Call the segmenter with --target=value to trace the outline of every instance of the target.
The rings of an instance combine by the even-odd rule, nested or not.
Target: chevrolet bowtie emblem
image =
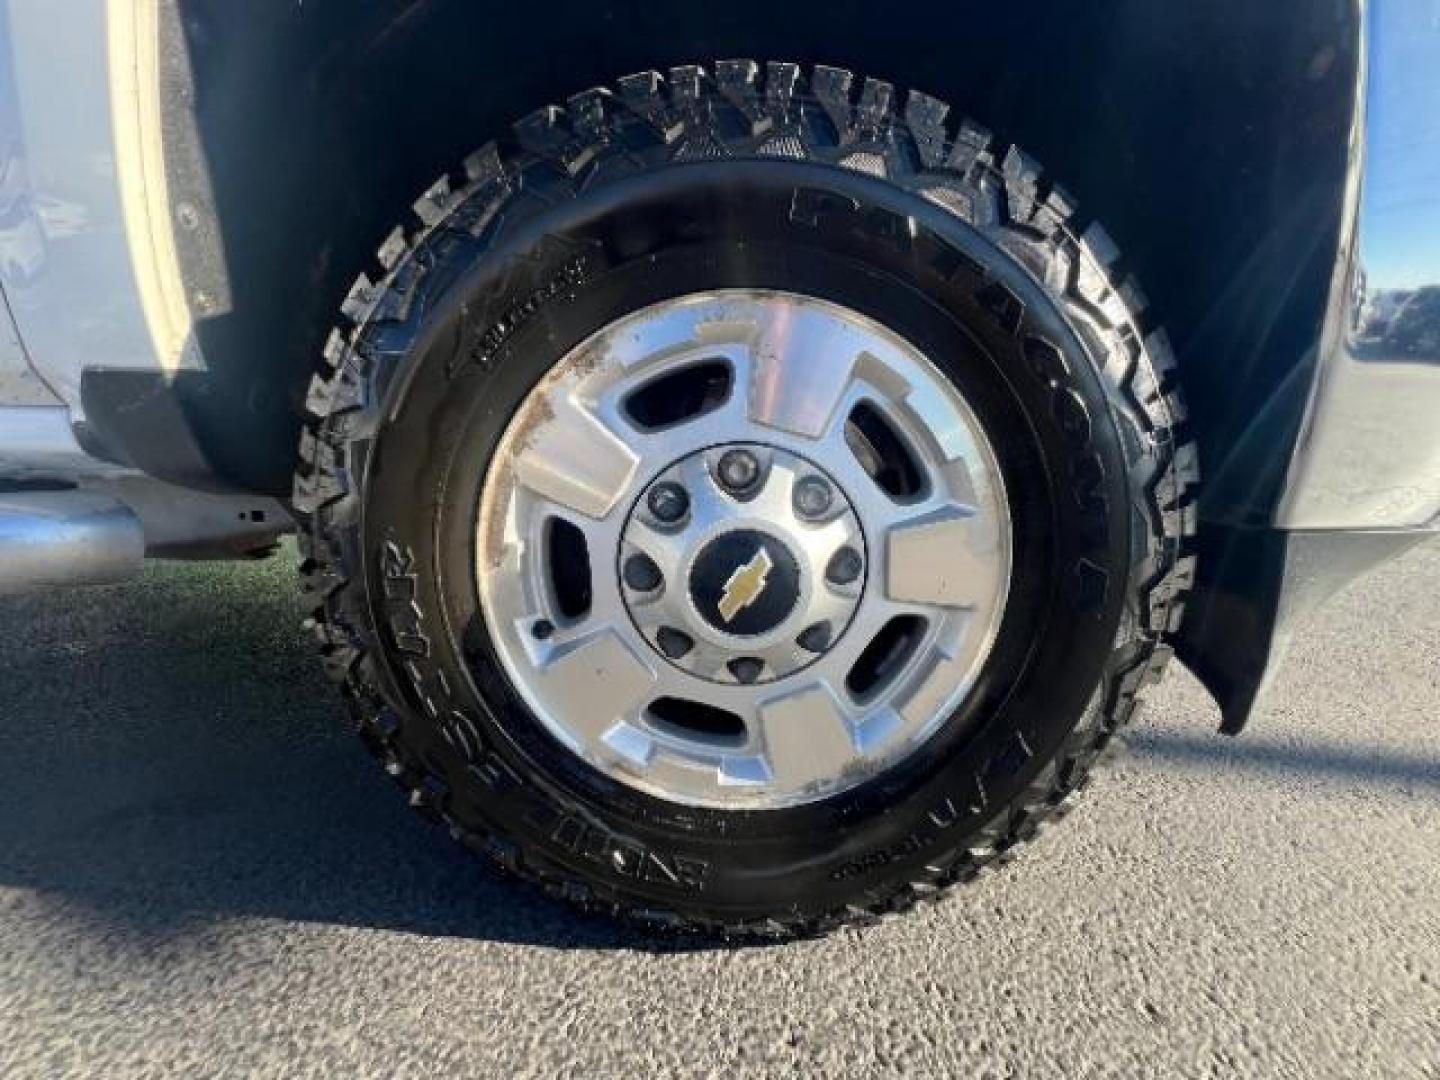
[[[741,611],[755,601],[765,589],[768,576],[774,565],[773,561],[767,550],[761,547],[751,559],[733,571],[726,582],[722,595],[718,603],[718,611],[727,624]]]

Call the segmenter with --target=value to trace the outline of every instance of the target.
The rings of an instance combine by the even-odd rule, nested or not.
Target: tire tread
[[[465,847],[564,901],[657,930],[768,937],[808,936],[891,917],[1011,859],[1013,850],[1058,817],[1120,743],[1115,734],[1134,716],[1140,690],[1162,674],[1195,572],[1194,542],[1199,474],[1195,445],[1187,437],[1173,353],[1162,330],[1146,328],[1145,296],[1125,273],[1120,250],[1097,222],[1082,222],[1071,196],[1050,183],[1036,161],[928,94],[909,92],[900,109],[891,83],[857,79],[846,69],[740,59],[673,68],[667,75],[647,70],[538,110],[517,122],[514,145],[487,144],[430,187],[413,205],[413,219],[388,234],[345,298],[308,393],[293,499],[302,521],[300,570],[326,672],[341,683],[363,741],[421,814],[446,824]],[[1029,268],[1064,309],[1102,363],[1114,412],[1137,432],[1136,507],[1148,525],[1131,567],[1130,606],[1095,703],[1058,753],[1021,795],[949,856],[926,863],[911,879],[835,910],[720,923],[680,911],[638,905],[576,876],[507,836],[460,823],[448,810],[449,788],[406,747],[395,711],[385,700],[364,633],[357,538],[358,486],[381,392],[426,311],[452,279],[436,265],[482,252],[486,230],[508,198],[523,191],[545,202],[582,190],[584,177],[609,159],[633,157],[643,143],[672,159],[700,154],[789,155],[870,171],[878,160],[884,175],[965,218]],[[1003,326],[1012,297],[996,283],[994,311]]]

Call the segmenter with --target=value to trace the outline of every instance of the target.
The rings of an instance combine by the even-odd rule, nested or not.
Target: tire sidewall
[[[384,424],[366,464],[362,537],[370,629],[405,707],[403,738],[449,789],[448,813],[466,829],[509,835],[534,858],[574,871],[631,902],[677,904],[731,918],[778,910],[824,910],[892,890],[896,876],[949,857],[1008,810],[1059,751],[1102,687],[1125,606],[1130,552],[1126,455],[1098,366],[1047,290],[1013,258],[960,219],[894,186],[833,167],[784,163],[676,165],[609,184],[492,237],[488,255],[455,276],[389,390]],[[704,289],[778,288],[844,304],[887,325],[928,354],[975,408],[1000,460],[1015,526],[1015,568],[1001,632],[972,693],[921,752],[869,784],[815,804],[779,811],[715,811],[659,801],[604,776],[560,746],[526,708],[495,656],[478,602],[474,530],[481,485],[495,446],[520,401],[551,364],[610,321],[649,303]]]

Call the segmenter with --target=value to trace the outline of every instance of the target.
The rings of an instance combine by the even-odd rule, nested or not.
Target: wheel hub
[[[681,457],[658,475],[636,502],[622,532],[619,555],[621,588],[628,614],[647,641],[671,664],[703,679],[725,683],[764,684],[794,674],[829,652],[847,628],[863,594],[863,535],[853,507],[835,481],[818,466],[796,454],[770,445],[745,443],[706,448]],[[826,569],[837,559],[854,562],[853,573],[827,576]]]

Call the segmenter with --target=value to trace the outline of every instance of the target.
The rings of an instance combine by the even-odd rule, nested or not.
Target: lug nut
[[[833,501],[833,492],[828,482],[818,476],[808,476],[798,481],[794,488],[792,499],[797,514],[803,518],[812,519],[822,516],[831,508]]]
[[[746,684],[754,683],[761,673],[764,665],[762,660],[751,657],[742,657],[728,661],[727,668],[739,683]]]
[[[826,580],[835,585],[846,585],[855,581],[859,576],[863,567],[862,557],[856,549],[847,545],[837,550],[828,562],[825,572]]]
[[[548,620],[544,619],[540,619],[532,624],[531,629],[532,636],[538,640],[545,640],[551,637],[554,632],[554,625]]]
[[[759,475],[760,465],[754,454],[742,449],[734,449],[724,452],[716,465],[716,473],[720,483],[732,492],[740,492],[754,484]]]
[[[812,653],[820,653],[828,647],[831,637],[831,627],[829,621],[823,621],[806,628],[797,638],[795,643],[802,648]]]
[[[673,482],[667,481],[653,486],[647,496],[647,505],[652,515],[663,524],[674,524],[684,517],[689,507],[689,498],[684,488]]]
[[[640,592],[651,592],[660,586],[664,578],[657,564],[645,554],[635,554],[626,559],[622,571],[624,582],[630,589]]]
[[[693,646],[694,642],[687,634],[670,627],[661,627],[656,634],[656,643],[665,656],[673,660],[683,657]]]

